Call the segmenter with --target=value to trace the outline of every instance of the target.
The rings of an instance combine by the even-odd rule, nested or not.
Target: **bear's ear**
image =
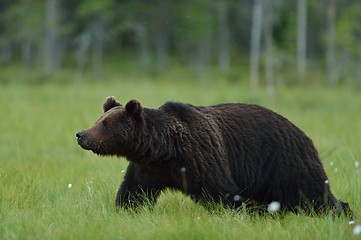
[[[125,108],[128,114],[129,114],[133,117],[139,117],[143,109],[139,101],[135,100],[131,100],[126,104]]]
[[[103,105],[103,109],[104,113],[113,108],[119,106],[120,106],[122,105],[118,102],[116,100],[114,96],[108,96],[105,101]]]

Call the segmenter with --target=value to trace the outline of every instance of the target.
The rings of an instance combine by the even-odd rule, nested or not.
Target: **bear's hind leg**
[[[348,203],[346,202],[339,201],[334,197],[332,196],[331,200],[329,200],[329,209],[326,209],[339,216],[343,215],[347,218],[351,220],[355,220],[355,216]]]
[[[337,215],[335,216],[339,216],[343,215],[351,220],[355,220],[355,216],[350,208],[348,203],[337,200],[331,192],[328,186],[324,191],[323,196],[319,196],[318,198],[314,197],[309,199],[315,199],[313,200],[312,201],[312,207],[313,211],[317,214],[324,214],[331,213]],[[309,206],[311,205],[307,205],[305,206]]]
[[[356,220],[356,218],[353,212],[349,206],[350,205],[346,202],[344,202],[340,201],[340,203],[342,211],[346,217],[347,217],[351,220]]]

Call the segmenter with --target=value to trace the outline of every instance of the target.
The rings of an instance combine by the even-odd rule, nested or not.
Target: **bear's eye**
[[[102,130],[107,130],[108,128],[108,123],[104,121],[103,121],[101,125]]]

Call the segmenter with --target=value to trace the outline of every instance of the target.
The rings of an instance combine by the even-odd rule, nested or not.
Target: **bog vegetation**
[[[0,130],[0,239],[102,239],[106,238],[129,239],[237,239],[241,238],[278,239],[302,239],[306,237],[314,239],[349,239],[353,237],[354,225],[349,225],[348,219],[329,216],[310,217],[303,214],[287,214],[281,217],[276,213],[260,216],[248,214],[242,209],[236,210],[225,209],[217,205],[212,205],[206,208],[195,203],[180,193],[167,191],[162,194],[158,202],[153,208],[146,206],[136,211],[116,210],[114,202],[116,190],[122,179],[127,163],[124,159],[100,157],[79,148],[76,142],[75,133],[83,128],[92,124],[102,112],[102,102],[107,95],[114,95],[123,102],[136,97],[147,107],[157,107],[167,100],[174,100],[203,105],[224,102],[255,102],[266,106],[284,115],[306,132],[315,142],[329,178],[332,190],[337,197],[348,202],[359,218],[361,210],[361,147],[360,143],[361,133],[360,122],[361,96],[359,90],[347,87],[327,88],[315,86],[305,88],[295,87],[277,87],[277,97],[271,104],[265,96],[265,89],[260,89],[261,97],[253,99],[247,84],[213,80],[212,84],[199,82],[185,81],[175,83],[169,80],[156,82],[118,79],[104,84],[44,84],[34,86],[14,83],[0,86],[1,115]]]

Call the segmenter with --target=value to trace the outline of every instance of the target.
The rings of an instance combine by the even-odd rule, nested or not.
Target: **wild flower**
[[[233,199],[235,200],[233,201],[240,201],[241,200],[241,196],[237,194],[238,195],[235,195]]]
[[[72,189],[72,184],[70,182],[68,185],[69,190],[71,187]]]
[[[361,225],[356,225],[353,229],[353,233],[354,235],[358,235],[361,234]]]
[[[281,206],[280,202],[276,201],[271,202],[268,206],[268,210],[271,214],[272,213],[276,212],[280,210],[280,206]]]

